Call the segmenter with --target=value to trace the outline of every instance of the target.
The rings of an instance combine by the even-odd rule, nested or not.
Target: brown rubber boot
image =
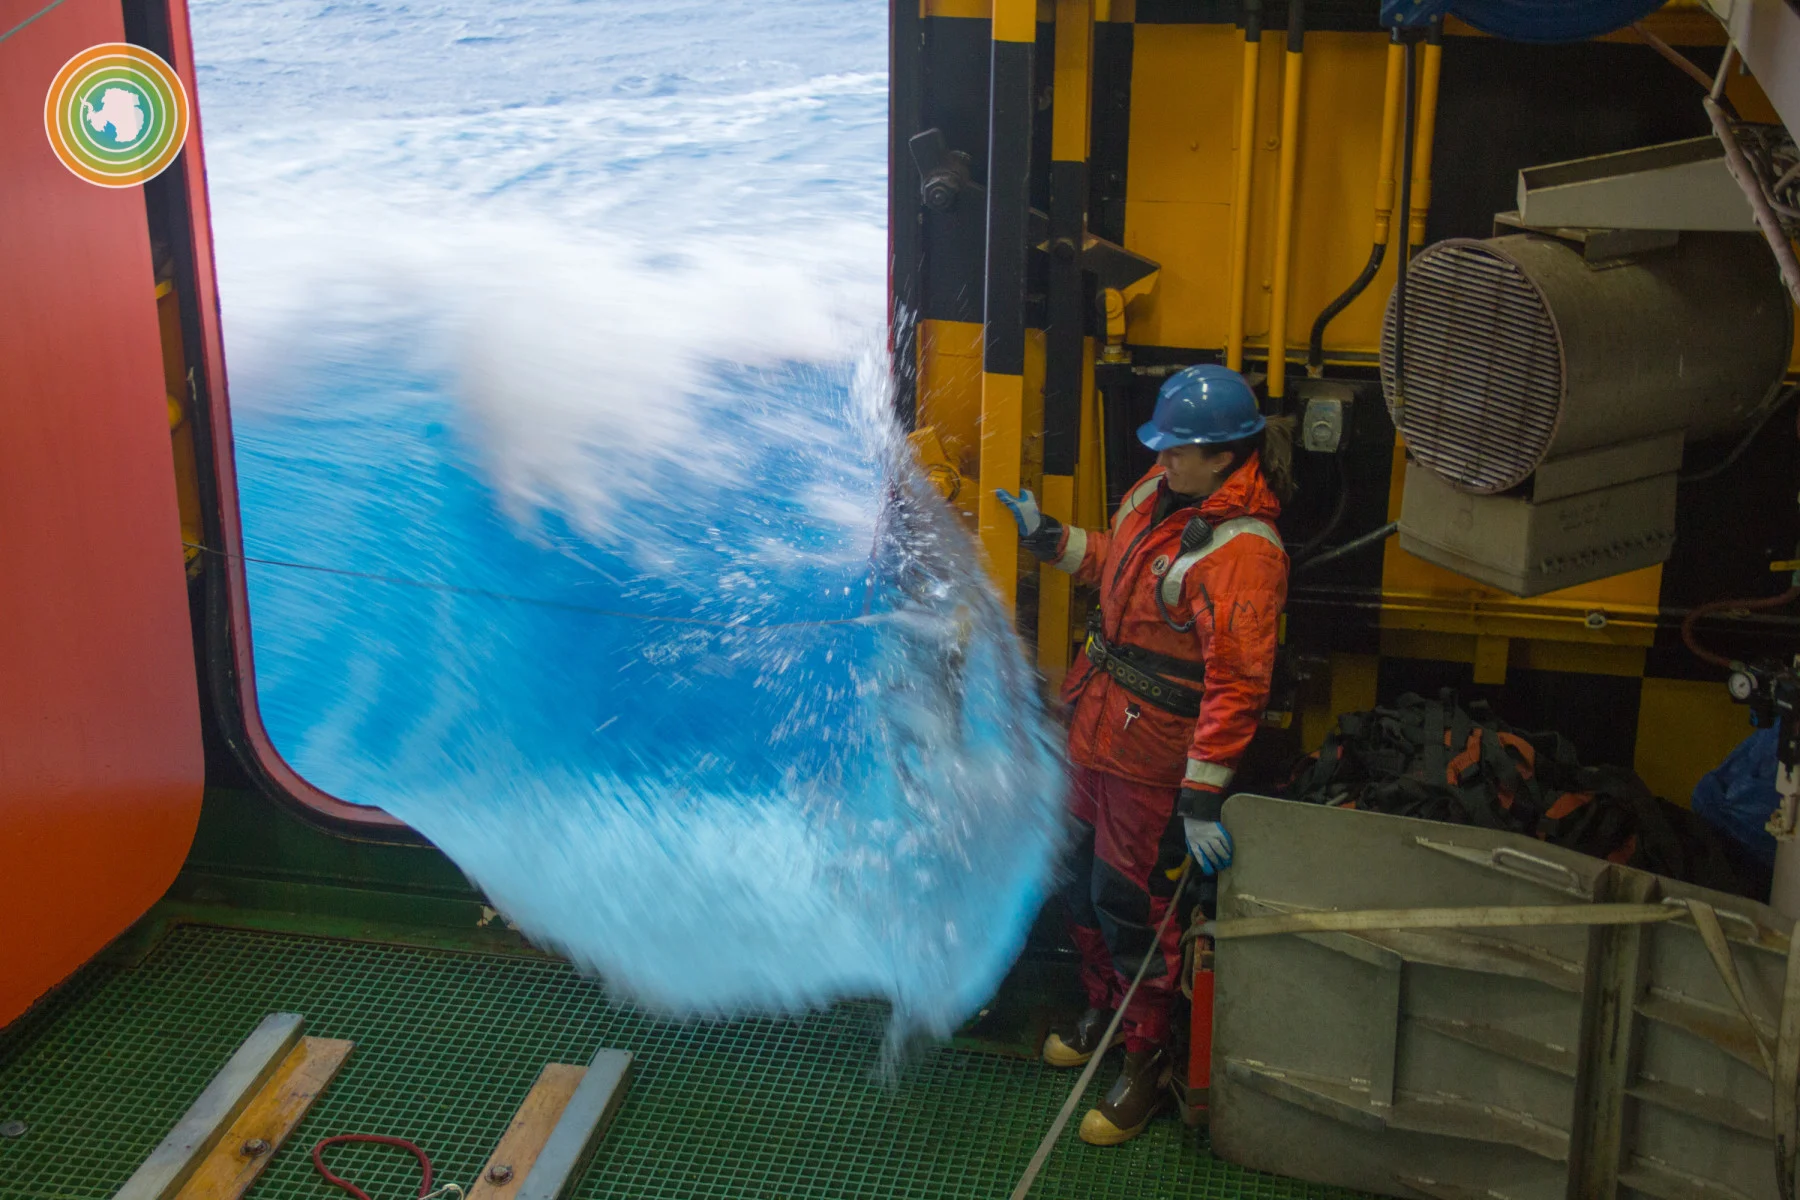
[[[1096,1053],[1104,1053],[1105,1047],[1100,1044],[1115,1010],[1090,1008],[1074,1024],[1072,1031],[1051,1031],[1043,1046],[1042,1057],[1047,1064],[1059,1068],[1083,1067]]]
[[[1079,1129],[1081,1139],[1090,1144],[1104,1146],[1118,1145],[1137,1137],[1169,1100],[1173,1058],[1167,1047],[1128,1054],[1120,1075],[1099,1105],[1085,1115]]]

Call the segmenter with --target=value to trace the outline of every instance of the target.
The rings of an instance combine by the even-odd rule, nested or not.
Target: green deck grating
[[[1070,1086],[1070,1075],[1002,1056],[939,1049],[910,1060],[891,1083],[877,1075],[885,1012],[876,1004],[844,1004],[805,1019],[680,1024],[653,1020],[557,962],[185,925],[172,932],[134,969],[94,965],[0,1036],[0,1119],[27,1122],[24,1137],[0,1140],[0,1197],[109,1197],[154,1146],[263,1015],[280,1009],[304,1013],[311,1034],[352,1039],[358,1044],[346,1067],[251,1193],[258,1200],[341,1197],[314,1174],[307,1154],[318,1137],[349,1131],[407,1136],[426,1146],[444,1182],[470,1183],[545,1061],[584,1062],[602,1045],[633,1050],[639,1058],[628,1098],[573,1199],[644,1198],[1004,1197]],[[1034,1197],[1336,1197],[1347,1193],[1257,1175],[1214,1160],[1178,1122],[1164,1119],[1128,1148],[1101,1150],[1081,1145],[1070,1131],[1048,1165]],[[344,1146],[332,1162],[379,1200],[415,1197],[418,1180],[410,1157],[391,1150]]]

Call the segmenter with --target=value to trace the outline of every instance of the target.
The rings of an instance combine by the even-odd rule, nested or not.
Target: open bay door
[[[1623,1196],[1694,1200],[1771,1200],[1790,1193],[1778,1187],[1778,1129],[1792,1173],[1795,1068],[1800,1059],[1800,999],[1783,1006],[1792,922],[1763,906],[1504,833],[1239,795],[1225,809],[1238,854],[1219,895],[1220,935],[1237,919],[1336,910],[1334,924],[1366,910],[1458,910],[1462,927],[1424,928],[1418,914],[1370,915],[1379,928],[1225,936],[1218,942],[1211,1136],[1215,1154],[1254,1168],[1396,1196],[1462,1200],[1542,1200]],[[1616,923],[1476,927],[1480,909],[1562,909],[1557,919]]]
[[[55,157],[46,137],[45,96],[60,68],[81,50],[127,38],[119,0],[0,0],[0,261],[6,268],[0,300],[0,731],[0,1026],[12,1019],[139,917],[166,889],[187,854],[198,816],[203,770],[196,679],[151,250],[143,186],[104,188],[78,178]]]

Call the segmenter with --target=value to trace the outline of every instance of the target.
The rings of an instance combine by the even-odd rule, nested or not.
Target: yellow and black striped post
[[[1093,25],[1091,0],[1056,0],[1049,227],[1050,241],[1045,357],[1042,509],[1067,525],[1075,520],[1075,474],[1086,395],[1091,390],[1090,351],[1084,327],[1082,255],[1086,231]],[[1054,687],[1059,684],[1071,656],[1070,607],[1072,582],[1067,574],[1047,564],[1039,570],[1038,667]]]
[[[1021,479],[1026,280],[1031,126],[1034,109],[1033,64],[1036,29],[1036,0],[994,0],[991,43],[981,419],[979,459],[982,489],[978,520],[979,535],[1001,594],[1009,609],[1015,604],[1019,546],[1015,521],[994,495],[996,488],[1017,492]]]

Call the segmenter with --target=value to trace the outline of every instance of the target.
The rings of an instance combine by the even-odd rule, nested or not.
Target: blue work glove
[[[1214,876],[1231,864],[1233,854],[1233,842],[1228,832],[1220,822],[1184,817],[1184,832],[1189,853],[1198,869],[1207,876]]]
[[[1016,496],[1003,489],[997,489],[995,495],[1012,513],[1018,526],[1020,539],[1028,539],[1039,532],[1045,519],[1038,506],[1033,492],[1024,489]]]
[[[1016,496],[1002,489],[996,489],[996,498],[1012,512],[1018,527],[1021,543],[1041,561],[1053,561],[1060,553],[1063,528],[1060,521],[1041,512],[1033,492],[1024,489]]]

